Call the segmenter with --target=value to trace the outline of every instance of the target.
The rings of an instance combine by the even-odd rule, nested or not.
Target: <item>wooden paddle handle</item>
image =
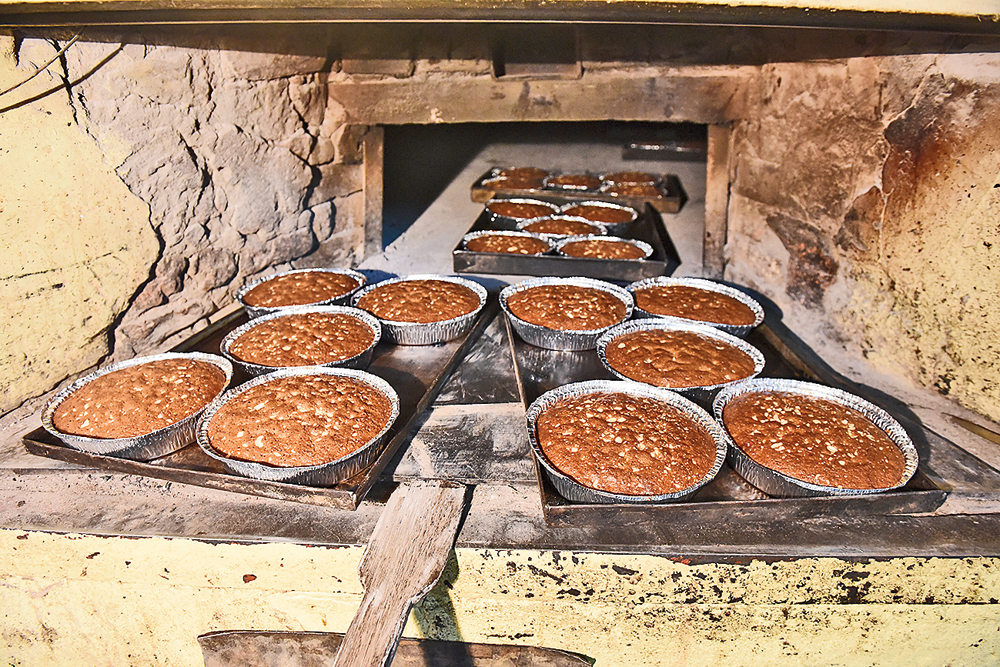
[[[347,631],[334,663],[335,667],[382,667],[389,662],[400,638],[412,605],[412,601],[401,596],[396,582],[384,581],[368,587],[365,592],[359,608]]]

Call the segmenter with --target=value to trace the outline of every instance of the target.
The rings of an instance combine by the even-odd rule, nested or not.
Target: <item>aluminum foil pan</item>
[[[882,409],[857,396],[841,390],[809,382],[781,379],[757,378],[736,383],[720,391],[713,403],[713,411],[724,432],[730,448],[729,453],[730,464],[747,482],[770,495],[780,497],[807,497],[833,495],[856,496],[887,492],[903,487],[916,472],[918,465],[918,454],[910,438],[900,424]],[[880,489],[848,489],[819,485],[799,480],[757,463],[741,450],[730,437],[723,423],[723,415],[726,405],[735,398],[747,392],[773,392],[790,393],[832,401],[853,409],[862,414],[887,434],[903,453],[905,461],[905,467],[901,481],[891,487]]]
[[[355,292],[366,284],[367,279],[362,273],[349,269],[319,268],[309,268],[305,269],[298,269],[281,272],[256,279],[245,285],[238,291],[237,298],[251,319],[278,312],[294,306],[270,307],[248,305],[244,300],[247,293],[259,285],[274,278],[292,274],[310,272],[323,272],[340,274],[352,277],[358,282],[358,286],[337,297],[310,304],[300,304],[305,306],[347,305]]]
[[[44,428],[69,447],[92,454],[144,461],[161,457],[183,448],[195,440],[196,424],[204,409],[198,411],[174,424],[140,436],[120,438],[96,438],[63,433],[54,427],[53,418],[55,410],[69,395],[99,377],[124,368],[167,359],[184,358],[207,362],[222,370],[225,375],[223,389],[229,385],[233,374],[233,365],[227,360],[217,355],[195,352],[191,353],[166,353],[137,358],[109,365],[77,380],[51,398],[42,410],[41,419]]]
[[[584,235],[564,237],[554,243],[555,250],[559,255],[569,257],[576,257],[567,254],[563,251],[563,247],[569,243],[580,241],[595,240],[610,241],[608,240],[629,244],[634,246],[643,252],[643,256],[639,258],[617,258],[618,261],[641,261],[649,258],[652,254],[653,250],[652,246],[642,240],[618,237],[613,237],[598,235]],[[605,259],[603,258],[594,258],[597,259]]]
[[[549,202],[537,199],[521,197],[492,198],[485,206],[484,210],[487,217],[487,221],[488,225],[496,229],[515,230],[519,222],[526,221],[533,221],[558,212],[558,206]],[[543,206],[551,210],[551,213],[530,218],[517,218],[499,214],[490,210],[489,205],[498,202],[508,202],[533,204]]]
[[[218,461],[231,473],[255,479],[315,486],[331,486],[360,472],[369,466],[380,454],[386,435],[400,413],[399,398],[392,386],[381,378],[362,370],[313,367],[282,369],[253,379],[225,393],[208,406],[198,424],[197,441],[202,450],[209,456]],[[267,464],[230,458],[214,449],[208,437],[208,429],[212,418],[225,403],[254,387],[286,376],[328,375],[354,378],[370,385],[385,395],[391,402],[390,418],[385,426],[378,434],[357,450],[337,460],[313,466],[280,467]]]
[[[529,279],[509,286],[501,291],[499,297],[501,306],[515,331],[525,342],[538,347],[561,350],[585,350],[594,348],[598,337],[611,326],[590,330],[556,330],[530,323],[519,318],[510,311],[507,305],[507,300],[520,291],[544,285],[567,285],[592,288],[605,291],[624,303],[625,307],[624,321],[630,318],[633,308],[632,297],[626,290],[610,283],[585,277],[541,277]]]
[[[488,291],[478,283],[460,277],[431,274],[418,274],[389,279],[363,288],[354,294],[353,303],[356,307],[361,297],[379,286],[413,280],[438,280],[462,285],[474,291],[479,298],[479,305],[470,313],[444,321],[429,323],[417,323],[386,320],[378,318],[382,326],[383,334],[387,341],[403,345],[427,345],[448,341],[463,335],[472,329],[479,314],[485,305]]]
[[[753,360],[754,368],[752,374],[740,380],[713,385],[704,385],[669,389],[696,400],[709,401],[722,389],[741,381],[755,377],[761,373],[765,365],[765,358],[762,352],[745,341],[715,328],[706,325],[690,323],[682,320],[675,321],[655,318],[648,318],[624,322],[609,329],[597,340],[597,353],[600,360],[607,370],[622,380],[637,381],[620,373],[609,364],[606,355],[606,349],[609,344],[619,337],[640,331],[658,330],[691,332],[703,337],[712,339],[739,349]]]
[[[605,226],[608,233],[613,234],[619,234],[625,231],[638,217],[638,211],[632,207],[620,204],[598,200],[584,200],[586,201],[569,202],[561,206],[559,210],[560,213],[573,216],[575,214],[567,214],[566,212],[577,206],[591,206],[624,211],[629,213],[629,219],[620,223],[614,222],[602,222]]]
[[[468,242],[485,236],[498,235],[529,238],[537,239],[545,243],[547,247],[543,252],[537,253],[530,255],[519,253],[495,253],[498,254],[509,254],[525,256],[538,256],[552,251],[552,245],[549,237],[545,235],[522,231],[490,230],[483,230],[469,233],[463,236],[461,244],[463,249],[468,250],[467,245]]]
[[[544,232],[533,232],[525,228],[534,223],[543,221],[561,219],[585,223],[596,228],[592,235],[607,235],[607,227],[603,223],[587,220],[581,217],[573,216],[554,215],[534,220],[529,220],[520,222],[516,225],[518,230],[538,234],[538,235],[551,240],[565,238],[574,234],[559,234]]]
[[[617,175],[630,173],[637,174],[640,172],[630,172],[623,170],[618,170],[614,172],[607,172],[600,175],[601,180],[606,183],[615,185],[626,184],[652,185],[657,186],[661,185],[663,181],[662,177],[654,174],[645,174],[644,178],[633,177],[625,179],[615,178]]]
[[[684,318],[667,316],[651,313],[637,306],[635,310],[637,317],[701,323],[740,337],[744,337],[754,328],[764,321],[764,312],[759,303],[750,296],[739,290],[726,285],[705,279],[693,278],[681,278],[661,276],[639,280],[630,284],[625,288],[634,296],[636,291],[653,286],[664,285],[682,285],[706,290],[722,294],[738,300],[752,310],[754,314],[754,323],[749,325],[735,325],[691,320]]]
[[[254,319],[238,327],[225,336],[220,346],[220,350],[225,357],[251,377],[275,371],[280,367],[262,365],[245,361],[232,354],[231,347],[240,336],[257,326],[265,322],[292,315],[312,313],[323,314],[344,314],[355,318],[367,325],[374,335],[372,343],[362,352],[352,357],[319,365],[323,367],[338,368],[365,369],[371,362],[374,350],[381,338],[381,326],[378,320],[369,313],[360,309],[347,306],[301,306],[281,309],[280,311]]]
[[[599,177],[581,173],[577,174],[566,174],[551,174],[543,180],[543,184],[546,189],[555,191],[578,192],[596,192],[600,187],[603,180]],[[558,182],[558,179],[565,176],[575,176],[593,179],[594,182],[592,186],[576,183],[566,183]]]
[[[678,502],[688,498],[717,475],[726,459],[727,443],[723,431],[717,422],[703,409],[677,393],[630,381],[591,380],[561,386],[538,397],[528,408],[526,414],[528,436],[533,453],[548,478],[560,495],[573,502],[609,504],[648,504]],[[536,423],[540,414],[549,407],[562,399],[596,393],[621,393],[659,400],[683,412],[705,428],[715,442],[716,454],[713,466],[705,476],[692,486],[673,493],[650,496],[617,494],[584,486],[553,466],[544,455],[537,440]]]

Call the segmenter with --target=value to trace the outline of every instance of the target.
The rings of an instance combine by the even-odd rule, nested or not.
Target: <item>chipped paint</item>
[[[596,659],[597,666],[738,664],[743,665],[890,665],[995,664],[1000,650],[1000,559],[897,559],[856,563],[830,558],[769,562],[688,564],[667,557],[518,550],[458,549],[439,584],[410,617],[405,636],[564,648]],[[250,544],[212,543],[185,539],[104,537],[5,530],[0,531],[0,587],[4,609],[2,657],[13,664],[106,665],[201,664],[195,636],[215,630],[246,629],[344,632],[360,600],[359,547],[311,547],[284,543]]]

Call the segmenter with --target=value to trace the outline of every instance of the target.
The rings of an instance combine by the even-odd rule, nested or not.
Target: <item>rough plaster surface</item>
[[[934,388],[987,417],[1000,418],[1000,367],[997,305],[1000,295],[1000,217],[1000,171],[996,163],[1000,134],[997,109],[999,57],[981,54],[850,59],[832,62],[764,66],[750,119],[736,124],[727,278],[760,289],[782,309],[790,326],[818,348],[832,344],[870,361],[878,371],[905,375],[917,384]]]
[[[894,665],[994,665],[1000,653],[997,600],[1000,595],[1000,566],[996,559],[899,559],[862,563],[828,559],[695,565],[662,557],[463,549],[454,554],[439,584],[409,618],[406,636],[565,648],[594,658],[600,667],[632,665]],[[135,539],[0,530],[0,587],[5,615],[2,656],[10,664],[109,665],[202,664],[195,636],[209,631],[231,629],[345,631],[361,597],[357,573],[361,547],[331,548],[284,544],[237,544],[161,538]]]
[[[2,413],[100,361],[113,361],[153,351],[173,336],[204,324],[207,316],[232,302],[235,290],[255,275],[292,266],[357,264],[364,249],[364,207],[361,192],[360,134],[344,125],[342,112],[326,101],[327,56],[275,40],[255,45],[230,37],[204,37],[198,46],[152,44],[131,38],[119,43],[106,37],[76,42],[47,72],[5,99],[24,99],[50,89],[54,93],[0,116],[5,192],[2,216],[5,262],[2,290],[16,326],[3,327]],[[4,39],[2,87],[24,78],[53,54],[60,44],[44,39]]]
[[[0,204],[0,299],[4,304],[4,322],[0,332],[0,412],[7,411],[102,358],[108,351],[108,340],[104,334],[143,281],[158,252],[147,205],[127,189],[115,174],[114,151],[103,152],[77,129],[74,115],[62,91],[25,105],[4,110],[0,116],[0,178],[5,188]],[[15,50],[13,40],[0,37],[0,90],[12,86],[53,56],[56,50],[49,43],[38,41]],[[53,86],[51,78],[39,77],[2,98],[5,104],[42,94]]]

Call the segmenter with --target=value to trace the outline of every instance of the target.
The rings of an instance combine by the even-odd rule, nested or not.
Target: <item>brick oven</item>
[[[1000,468],[996,436],[1000,407],[1000,39],[995,14],[776,8],[756,11],[712,4],[557,3],[521,7],[454,4],[433,8],[260,8],[125,6],[106,12],[92,6],[15,4],[0,39],[0,152],[4,325],[0,366],[6,481],[6,557],[19,577],[45,582],[71,576],[72,598],[89,604],[118,589],[110,583],[92,591],[54,555],[58,532],[82,533],[87,547],[167,570],[196,552],[212,571],[184,570],[185,584],[200,590],[228,567],[275,569],[283,557],[302,568],[316,599],[331,603],[330,628],[344,630],[349,591],[322,583],[321,569],[306,551],[266,554],[249,543],[281,540],[242,524],[222,537],[230,551],[207,555],[198,533],[210,520],[171,523],[169,507],[200,501],[226,515],[241,511],[234,501],[188,495],[155,500],[158,519],[136,530],[137,508],[112,524],[19,523],[14,497],[41,478],[18,440],[50,392],[94,366],[170,348],[234,311],[234,294],[247,281],[278,269],[329,266],[399,270],[450,252],[471,221],[464,208],[441,207],[430,240],[408,230],[441,193],[469,188],[456,180],[472,164],[489,164],[491,145],[520,146],[505,155],[543,155],[551,167],[576,167],[592,155],[615,156],[630,142],[668,146],[637,156],[639,165],[666,158],[681,163],[688,200],[682,218],[666,220],[682,249],[679,273],[740,283],[765,297],[792,337],[828,370],[885,396],[988,467]],[[821,661],[840,622],[851,638],[882,632],[892,651],[876,650],[876,664],[912,639],[945,627],[922,614],[892,627],[893,602],[935,604],[957,585],[945,615],[961,637],[997,649],[995,611],[997,591],[996,555],[979,541],[949,550],[944,535],[910,550],[877,544],[846,551],[865,566],[843,566],[844,551],[824,546],[783,564],[786,551],[765,548],[697,553],[724,593],[710,593],[683,552],[613,545],[597,551],[628,552],[638,561],[591,554],[579,568],[553,566],[575,598],[589,588],[593,607],[565,607],[567,594],[546,589],[524,549],[505,571],[485,558],[461,563],[489,593],[453,613],[462,618],[497,608],[518,585],[543,598],[567,635],[536,621],[459,632],[420,626],[424,635],[554,645],[560,636],[632,637],[643,620],[620,610],[638,599],[641,577],[669,579],[676,570],[694,594],[669,593],[648,623],[704,659],[727,654],[709,627],[732,633],[737,625],[691,617],[716,604],[726,616],[746,595],[756,607],[740,616],[743,629],[785,623],[789,641]],[[240,607],[211,625],[324,629],[327,617],[283,598],[266,612],[247,612],[263,598],[230,592]],[[44,638],[56,663],[73,642],[32,635],[40,626],[23,614],[9,622],[10,633],[32,636],[11,654],[33,657]],[[820,605],[861,604],[862,613],[828,616],[794,594],[795,586],[823,588],[810,578],[839,581],[846,594],[817,593]],[[360,508],[331,542],[288,536],[295,544],[359,544],[370,529],[378,508]],[[997,486],[986,479],[981,494],[952,513],[995,523]],[[512,520],[504,529],[469,536],[469,551],[521,545]],[[525,530],[525,544],[550,562],[552,550],[585,551],[569,539]],[[107,623],[73,621],[63,612],[55,626],[90,633],[101,646],[118,646]],[[624,629],[602,631],[592,614],[568,630],[566,618],[587,609],[621,615]],[[751,594],[725,582],[755,567],[770,586]],[[156,597],[160,581],[131,581],[139,595],[114,613],[142,612],[141,596]],[[668,663],[644,638],[621,664]],[[30,550],[52,567],[31,569],[12,553],[22,527]],[[146,534],[149,546],[111,545],[92,534]],[[297,516],[291,509],[267,505],[266,531]],[[118,491],[101,502],[118,507],[139,488],[117,479]],[[136,644],[170,656],[185,655],[147,637]],[[699,147],[694,160],[676,154],[677,136]],[[426,619],[448,617],[447,598],[438,597]],[[968,664],[989,664],[988,651],[967,650]],[[700,636],[676,639],[684,622],[693,622]],[[959,648],[944,641],[934,657],[950,658]],[[57,515],[91,512],[82,500]],[[907,580],[904,570],[914,564],[927,578]],[[353,555],[333,570],[353,573]],[[781,653],[767,648],[760,664]]]

